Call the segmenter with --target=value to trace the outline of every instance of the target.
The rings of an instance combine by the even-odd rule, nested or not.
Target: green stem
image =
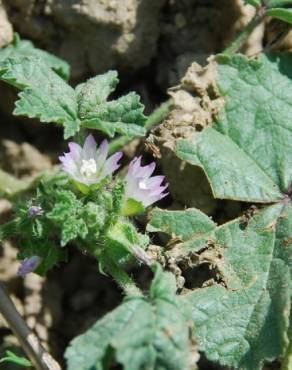
[[[163,103],[151,113],[146,122],[145,125],[146,130],[148,131],[154,126],[158,125],[166,116],[168,114],[173,103],[173,99],[170,99]],[[133,140],[133,139],[126,136],[122,136],[118,138],[111,141],[109,145],[109,153],[111,154],[121,149],[127,144]]]
[[[281,370],[291,370],[292,368],[292,330],[291,319],[290,321],[290,326],[288,332],[288,336],[289,342],[284,358],[282,362]]]
[[[114,279],[123,290],[127,296],[143,296],[141,290],[137,287],[135,283],[129,275],[119,266],[110,258],[107,258],[107,269],[108,271]]]
[[[262,21],[265,15],[264,9],[260,8],[258,12],[254,17],[243,29],[235,38],[231,43],[223,52],[225,54],[232,55],[239,51],[242,48],[246,41],[249,36],[252,32]]]

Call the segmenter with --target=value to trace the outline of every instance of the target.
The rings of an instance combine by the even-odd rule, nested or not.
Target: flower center
[[[83,159],[82,162],[81,168],[80,169],[80,173],[84,176],[88,178],[95,174],[96,174],[97,170],[97,165],[94,159],[92,158],[88,160]]]
[[[140,180],[139,183],[139,188],[145,190],[149,189],[148,188],[146,182],[144,180]]]

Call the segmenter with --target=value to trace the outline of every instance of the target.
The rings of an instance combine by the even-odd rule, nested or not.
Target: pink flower
[[[114,154],[107,159],[108,151],[108,144],[107,139],[103,141],[97,151],[97,143],[96,142],[93,136],[89,135],[86,139],[83,148],[76,143],[70,141],[69,146],[70,151],[59,158],[62,164],[62,169],[69,174],[70,177],[79,183],[87,185],[97,184],[120,167],[119,161],[122,156],[122,152],[118,152]]]
[[[41,257],[37,256],[33,256],[23,260],[19,268],[17,273],[19,276],[24,277],[29,273],[33,272],[41,263],[43,259]]]
[[[156,166],[155,161],[145,167],[141,166],[141,155],[139,158],[135,157],[131,162],[129,166],[128,172],[125,179],[126,181],[126,185],[125,190],[127,200],[131,199],[142,204],[145,208],[168,195],[168,193],[164,193],[164,191],[168,186],[168,184],[161,186],[161,185],[165,178],[164,176],[157,176],[151,177],[152,173],[153,173]]]

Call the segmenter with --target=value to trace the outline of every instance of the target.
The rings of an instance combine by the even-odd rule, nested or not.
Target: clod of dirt
[[[22,178],[34,176],[43,171],[51,169],[52,165],[50,159],[46,156],[40,153],[36,148],[31,145],[27,143],[18,144],[12,141],[8,140],[2,140],[0,147],[1,158],[0,163],[0,167],[4,170]]]
[[[0,0],[0,48],[12,42],[13,38],[13,29],[11,24],[8,19],[6,11],[2,2],[2,0]]]
[[[194,61],[204,65],[209,55],[222,52],[238,32],[248,23],[255,13],[254,7],[247,5],[241,0],[213,0],[193,1],[183,0],[181,1],[169,1],[162,15],[160,43],[161,47],[158,57],[159,68],[158,81],[162,88],[166,88],[177,84],[186,71],[189,65]],[[255,29],[247,41],[244,51],[250,55],[262,49],[263,30],[264,26],[262,25]]]
[[[174,149],[178,138],[186,138],[196,131],[200,131],[214,122],[220,110],[224,105],[224,100],[219,94],[215,83],[216,79],[216,61],[210,60],[208,66],[203,68],[196,63],[192,64],[183,78],[180,85],[170,90],[170,94],[174,101],[174,108],[163,123],[149,140],[156,144],[161,154],[161,158],[160,162],[164,173],[169,183],[170,192],[174,199],[182,204],[182,206],[195,207],[208,214],[212,213],[216,206],[216,202],[213,197],[210,187],[205,175],[201,169],[187,164],[175,156]]]
[[[88,73],[100,73],[111,68],[119,68],[123,67],[134,69],[147,65],[155,53],[157,39],[159,31],[158,21],[160,10],[166,0],[80,0],[76,1],[58,0],[48,0],[40,2],[30,1],[6,0],[10,20],[18,31],[24,36],[34,40],[45,48],[67,60],[72,67],[73,78],[78,78]]]

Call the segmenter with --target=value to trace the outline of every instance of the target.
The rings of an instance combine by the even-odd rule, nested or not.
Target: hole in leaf
[[[194,289],[202,287],[210,284],[211,285],[216,282],[220,282],[216,273],[216,270],[212,269],[209,264],[206,263],[199,266],[191,268],[189,268],[183,271],[182,275],[185,279],[185,287],[188,289]]]

